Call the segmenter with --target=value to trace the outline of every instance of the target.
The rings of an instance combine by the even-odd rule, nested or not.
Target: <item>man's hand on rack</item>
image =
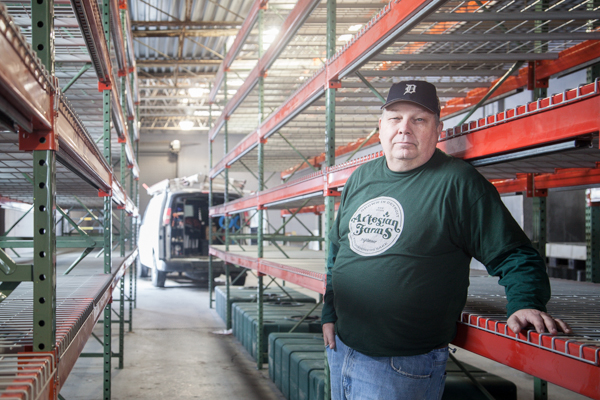
[[[326,323],[322,325],[322,327],[324,342],[325,346],[329,345],[330,350],[331,349],[335,349],[335,324],[333,323]]]
[[[548,313],[533,309],[522,309],[513,313],[509,318],[507,322],[510,329],[516,334],[529,325],[533,325],[537,333],[543,333],[547,330],[551,335],[557,335],[559,330],[565,333],[572,333],[571,328],[564,321],[551,317]]]

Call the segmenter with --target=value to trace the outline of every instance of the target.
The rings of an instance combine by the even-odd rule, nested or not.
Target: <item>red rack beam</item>
[[[555,173],[539,174],[534,177],[535,183],[535,188],[541,190],[566,187],[583,186],[600,185],[600,168],[569,168],[565,169],[558,169]],[[497,180],[492,181],[499,193],[506,193],[527,192],[527,178],[523,176],[519,176],[513,179]]]
[[[258,199],[256,194],[252,194],[254,195],[249,195],[228,203],[226,204],[214,206],[210,208],[210,216],[219,216],[227,214],[231,214],[235,211],[238,211],[256,208],[259,206]]]
[[[467,160],[471,160],[498,154],[507,153],[551,143],[562,141],[600,131],[600,120],[598,116],[600,112],[600,93],[593,83],[580,89],[581,93],[585,93],[595,89],[595,94],[576,101],[566,102],[576,97],[578,90],[572,90],[564,94],[560,94],[523,106],[483,119],[475,121],[453,130],[447,130],[437,147],[451,155]]]
[[[209,133],[210,140],[214,140],[225,122],[237,108],[241,102],[245,99],[257,83],[260,76],[266,73],[267,71],[290,41],[319,2],[321,0],[299,0],[284,22],[277,37],[264,54],[234,96],[230,99]]]
[[[252,269],[270,276],[282,279],[286,281],[314,291],[318,293],[324,294],[325,290],[325,274],[323,273],[306,270],[286,265],[276,262],[249,256],[225,252],[212,247],[208,249],[210,254],[217,257],[228,263],[238,265],[247,268]]]
[[[209,102],[214,102],[217,94],[223,82],[224,72],[230,68],[234,60],[237,56],[248,36],[258,17],[259,10],[264,7],[266,7],[267,1],[265,0],[255,0],[241,28],[238,32],[231,48],[227,52],[222,63],[219,67],[215,77],[214,84],[209,95]]]
[[[324,189],[324,174],[320,171],[300,180],[294,181],[260,193],[256,195],[248,196],[227,204],[211,207],[208,213],[212,216],[237,213],[244,210],[264,206],[268,204],[287,199],[297,197],[313,194],[322,193]]]
[[[472,327],[459,322],[457,335],[452,343],[462,348],[511,367],[594,399],[600,399],[600,366],[572,358],[549,350],[552,345],[550,336],[544,336],[541,347],[534,344],[539,341],[539,336],[536,332],[532,334],[532,340],[527,343],[527,339],[524,335],[520,335],[520,341],[497,334],[493,329],[485,329],[488,322],[487,318],[479,318],[482,328]],[[591,357],[595,357],[594,351],[590,346],[583,350]],[[554,343],[559,347],[559,351],[565,347],[565,341],[560,344]],[[504,323],[499,323],[499,328],[504,329]]]

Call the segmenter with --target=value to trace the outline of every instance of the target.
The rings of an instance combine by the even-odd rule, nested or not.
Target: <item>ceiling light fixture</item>
[[[275,28],[270,28],[264,31],[263,32],[262,41],[263,39],[263,51],[265,51],[274,41],[279,32],[279,29],[274,27]]]
[[[189,88],[188,91],[189,96],[194,97],[201,97],[201,96],[210,92],[208,89],[204,88]]]
[[[346,34],[339,36],[337,40],[339,41],[346,42],[352,39],[353,35],[349,34]]]
[[[354,25],[350,26],[348,30],[352,32],[356,32],[356,31],[360,30],[363,25],[361,24],[356,24],[358,25]]]
[[[179,125],[182,130],[189,130],[193,129],[194,125],[194,122],[189,120],[183,120],[179,122]]]

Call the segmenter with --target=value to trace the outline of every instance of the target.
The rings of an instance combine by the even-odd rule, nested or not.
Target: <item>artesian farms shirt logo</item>
[[[348,236],[351,249],[356,253],[363,256],[374,256],[382,253],[394,245],[400,236],[403,228],[404,217],[402,207],[396,199],[389,197],[378,197],[363,204],[354,214],[350,220],[349,225],[349,232]]]

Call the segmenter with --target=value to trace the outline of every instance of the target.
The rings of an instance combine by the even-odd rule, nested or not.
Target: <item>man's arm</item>
[[[332,276],[331,271],[333,267],[339,248],[336,244],[330,241],[326,270],[326,290],[324,298],[324,303],[322,311],[322,327],[325,346],[329,345],[331,349],[335,349],[335,322],[337,319],[334,306],[334,295],[332,283]]]
[[[505,253],[488,263],[487,268],[490,274],[500,277],[499,284],[504,285],[508,301],[507,305],[508,325],[514,333],[518,333],[528,325],[533,325],[537,332],[541,333],[546,330],[552,334],[557,334],[559,329],[567,334],[572,331],[562,320],[552,318],[546,311],[546,304],[550,298],[550,286],[544,261],[536,250],[526,244]]]

